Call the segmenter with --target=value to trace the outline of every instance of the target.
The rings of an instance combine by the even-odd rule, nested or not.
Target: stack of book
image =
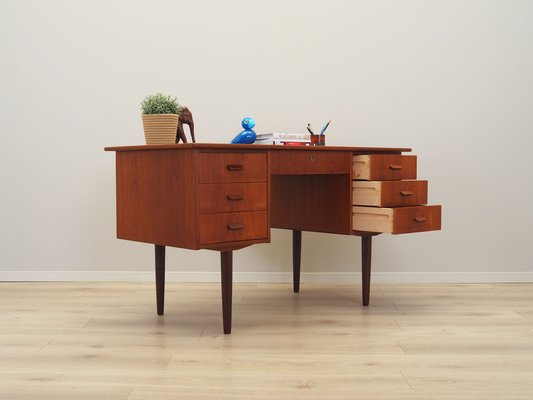
[[[258,134],[256,138],[255,144],[295,145],[309,145],[311,141],[310,140],[310,134],[300,133],[285,133],[273,132],[275,133],[263,134]]]

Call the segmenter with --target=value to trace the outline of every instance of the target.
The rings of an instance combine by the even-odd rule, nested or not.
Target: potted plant
[[[181,108],[176,98],[158,93],[157,94],[148,96],[141,102],[142,114],[142,120],[145,134],[146,144],[169,144],[176,143],[176,136],[180,112]]]

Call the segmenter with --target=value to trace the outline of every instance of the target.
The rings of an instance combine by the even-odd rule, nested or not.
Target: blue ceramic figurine
[[[251,144],[255,142],[256,138],[256,133],[253,129],[257,123],[251,118],[247,117],[242,120],[241,124],[244,130],[234,137],[231,143],[234,144]]]

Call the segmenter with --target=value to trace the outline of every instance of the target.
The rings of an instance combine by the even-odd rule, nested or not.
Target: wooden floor
[[[370,308],[361,307],[359,285],[303,285],[301,294],[292,294],[290,285],[266,284],[234,284],[233,334],[222,335],[220,289],[218,284],[168,284],[165,317],[156,316],[154,285],[146,283],[0,283],[0,399],[76,400],[81,399],[161,400],[166,399],[440,399],[533,399],[533,285],[373,285]]]

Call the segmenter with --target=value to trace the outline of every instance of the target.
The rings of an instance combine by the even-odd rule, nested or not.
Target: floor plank
[[[393,399],[447,400],[452,399],[530,399],[533,392],[533,284],[467,285],[374,285],[370,307],[361,307],[359,285],[303,285],[299,294],[292,293],[290,284],[234,284],[233,334],[223,335],[219,284],[167,284],[166,316],[156,316],[154,285],[149,283],[25,283],[0,283],[0,399],[100,399],[104,400],[227,399]]]

